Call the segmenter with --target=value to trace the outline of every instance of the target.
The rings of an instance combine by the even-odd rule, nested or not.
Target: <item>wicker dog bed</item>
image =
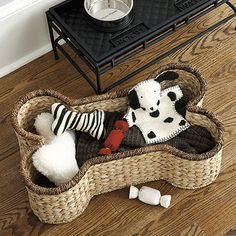
[[[52,90],[39,90],[29,93],[24,97],[19,100],[14,109],[12,115],[12,124],[16,133],[19,142],[21,158],[20,169],[28,192],[30,205],[34,212],[42,222],[56,224],[70,222],[83,212],[93,196],[119,189],[132,184],[137,184],[155,180],[164,179],[174,186],[187,189],[193,189],[202,187],[212,183],[218,175],[220,170],[223,142],[223,128],[220,122],[215,118],[213,114],[196,105],[201,105],[205,91],[205,84],[203,79],[199,72],[189,66],[183,65],[172,64],[161,68],[149,78],[155,78],[156,75],[164,71],[173,70],[179,74],[179,79],[172,81],[163,81],[160,87],[165,88],[178,84],[181,88],[187,101],[187,110],[186,119],[193,125],[200,125],[208,129],[215,140],[216,144],[209,152],[197,155],[185,153],[167,145],[155,145],[118,153],[103,157],[96,157],[84,163],[79,172],[70,182],[62,186],[54,188],[46,188],[36,185],[34,182],[37,172],[32,163],[31,154],[44,144],[44,138],[34,133],[33,125],[35,116],[43,112],[49,112],[51,105],[56,102],[62,102],[76,111],[84,112],[88,112],[98,108],[108,111],[121,111],[123,112],[127,110],[127,91],[117,92],[76,100],[72,100]]]

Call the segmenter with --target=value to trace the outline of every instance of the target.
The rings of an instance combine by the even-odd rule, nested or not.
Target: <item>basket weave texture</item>
[[[92,197],[99,194],[108,192],[128,186],[132,184],[138,184],[150,181],[164,179],[174,186],[187,189],[193,189],[203,187],[213,182],[216,178],[220,171],[223,143],[223,127],[213,114],[200,107],[202,103],[205,90],[205,83],[201,75],[197,70],[186,65],[170,64],[161,68],[148,78],[154,78],[162,72],[170,70],[175,71],[179,74],[179,79],[172,81],[163,81],[161,84],[162,89],[176,85],[180,86],[187,101],[187,112],[186,119],[193,125],[201,125],[210,131],[216,142],[215,147],[207,153],[199,154],[193,154],[185,153],[170,146],[162,144],[150,146],[118,153],[103,157],[96,157],[84,163],[79,172],[71,181],[64,185],[54,188],[46,188],[36,185],[34,182],[37,172],[32,163],[32,154],[46,142],[43,137],[35,134],[33,126],[35,117],[42,112],[50,112],[51,105],[56,102],[61,102],[68,106],[75,111],[85,112],[89,112],[99,108],[108,111],[118,111],[125,112],[127,109],[127,90],[119,92],[115,92],[102,95],[74,100],[70,99],[55,91],[51,90],[39,90],[29,93],[18,101],[12,113],[12,124],[19,142],[21,158],[20,171],[25,183],[28,192],[29,200],[32,209],[35,214],[42,222],[54,224],[66,223],[71,221],[80,215],[84,211]]]

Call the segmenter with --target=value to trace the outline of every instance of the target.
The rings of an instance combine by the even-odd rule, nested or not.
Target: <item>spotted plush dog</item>
[[[129,107],[128,111],[124,117],[127,121],[130,128],[134,125],[138,127],[142,133],[147,144],[164,142],[174,137],[183,131],[187,129],[190,125],[181,114],[177,112],[176,107],[176,103],[182,98],[183,94],[179,86],[174,86],[161,91],[161,87],[159,82],[163,80],[170,79],[174,79],[178,78],[178,74],[174,72],[166,72],[158,76],[156,79],[146,80],[138,84],[128,92]]]

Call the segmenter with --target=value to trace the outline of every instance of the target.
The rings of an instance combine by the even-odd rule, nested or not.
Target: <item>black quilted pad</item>
[[[83,6],[84,0],[70,0],[51,8],[49,11],[64,28],[90,56],[94,61],[99,62],[112,55],[113,56],[123,48],[132,43],[156,30],[161,28],[169,23],[174,22],[179,17],[186,14],[188,11],[192,11],[194,10],[193,6],[182,11],[176,4],[179,0],[134,0],[134,18],[132,22],[125,30],[128,34],[134,28],[142,32],[129,39],[120,45],[117,39],[121,33],[124,37],[124,30],[122,32],[108,33],[97,30],[86,14]],[[206,1],[213,2],[208,0],[197,0],[197,6],[202,3],[203,5]]]

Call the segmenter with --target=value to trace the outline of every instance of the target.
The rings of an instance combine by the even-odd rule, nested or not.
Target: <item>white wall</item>
[[[0,8],[0,77],[1,77],[13,71],[18,68],[42,55],[51,50],[51,48],[48,31],[46,20],[45,12],[49,7],[63,1],[61,0],[15,0],[1,7]]]
[[[0,0],[0,7],[9,3],[15,0]]]

